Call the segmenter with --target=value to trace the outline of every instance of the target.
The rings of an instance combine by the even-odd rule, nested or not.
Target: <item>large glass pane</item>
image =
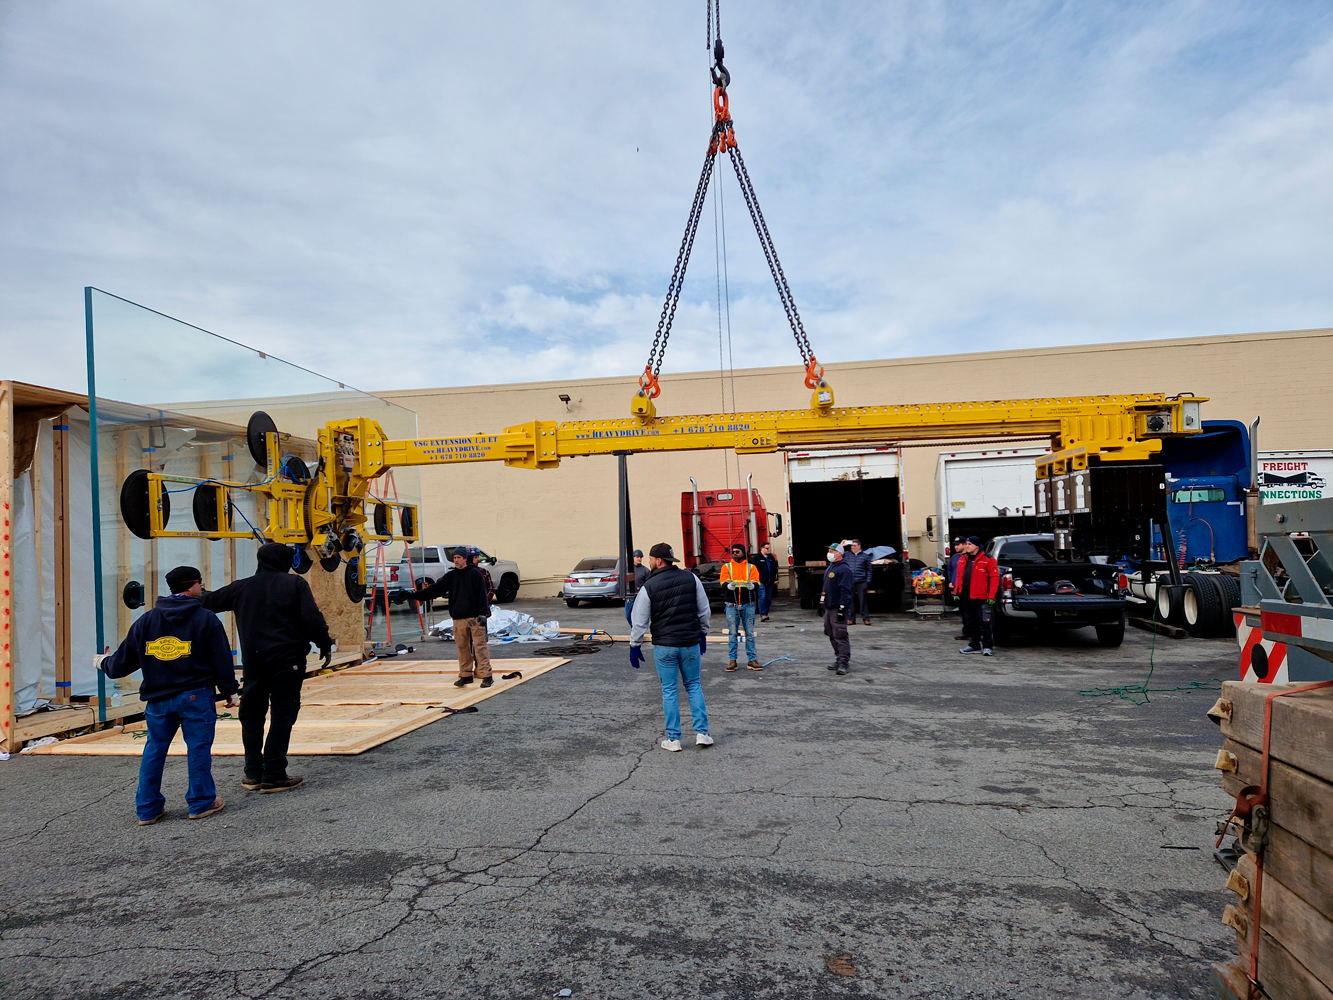
[[[126,528],[119,509],[120,486],[133,469],[254,484],[265,475],[249,453],[244,432],[251,413],[262,409],[274,419],[280,433],[282,454],[294,454],[313,465],[317,430],[329,420],[365,417],[377,420],[391,439],[416,437],[416,413],[345,384],[111,294],[90,287],[85,294],[89,383],[94,423],[92,456],[94,475],[97,630],[99,648],[118,644],[134,620],[165,591],[164,573],[174,565],[198,566],[209,590],[253,573],[258,542],[250,539],[138,538]],[[373,493],[418,504],[421,483],[417,469],[398,469],[377,482]],[[191,485],[171,486],[169,530],[195,530]],[[233,490],[237,530],[266,523],[262,495]],[[115,705],[138,689],[138,676],[107,683],[100,677],[102,705]],[[349,618],[344,631],[360,640],[361,606],[348,603],[337,612]],[[133,609],[125,598],[126,586],[142,584],[143,606]],[[397,564],[402,546],[387,547],[385,560]],[[371,565],[378,556],[372,545],[366,556]]]

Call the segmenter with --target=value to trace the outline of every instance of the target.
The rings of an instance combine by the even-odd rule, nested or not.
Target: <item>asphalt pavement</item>
[[[167,763],[168,818],[140,829],[132,811],[138,759],[25,755],[0,764],[0,997],[19,998],[546,998],[568,989],[574,998],[1208,998],[1209,966],[1234,948],[1221,922],[1225,875],[1211,857],[1212,829],[1229,807],[1212,763],[1221,738],[1204,713],[1217,695],[1205,690],[1159,691],[1144,705],[1078,691],[1144,681],[1153,637],[1133,630],[1118,650],[1098,648],[1091,628],[987,658],[959,655],[954,623],[919,623],[901,615],[852,629],[852,672],[836,678],[818,617],[785,604],[758,631],[763,672],[725,673],[725,645],[704,658],[713,747],[661,750],[661,691],[653,669],[631,670],[624,644],[586,656],[480,705],[479,713],[450,717],[357,757],[293,758],[307,786],[278,796],[242,792],[240,759],[217,758],[213,769],[228,808],[201,822],[184,820],[185,759]],[[1234,641],[1157,639],[1152,688],[1235,676]],[[620,608],[568,608],[556,600],[511,604],[542,619],[626,631]],[[452,655],[452,645],[430,639],[416,655]],[[499,654],[527,659],[528,649],[509,646]]]

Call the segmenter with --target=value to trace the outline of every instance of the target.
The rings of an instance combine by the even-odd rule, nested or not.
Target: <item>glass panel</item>
[[[604,557],[602,558],[587,558],[580,561],[574,569],[574,572],[582,572],[614,569],[618,564],[616,557]]]
[[[1220,502],[1226,499],[1225,490],[1220,488],[1209,488],[1207,489],[1186,489],[1174,491],[1172,495],[1172,500],[1177,503],[1210,502]]]
[[[141,539],[130,533],[120,515],[119,490],[127,475],[137,469],[245,483],[261,483],[265,471],[256,465],[246,445],[245,426],[252,412],[266,410],[280,431],[282,451],[314,465],[316,432],[329,420],[365,417],[377,420],[391,439],[416,437],[416,413],[324,376],[98,289],[85,289],[89,396],[93,400],[94,546],[99,649],[119,643],[134,620],[166,590],[163,574],[176,564],[198,566],[208,590],[253,573],[258,542],[250,539],[210,540],[190,538]],[[418,469],[398,469],[375,483],[375,495],[419,504],[420,484]],[[172,510],[166,526],[172,530],[196,530],[192,507],[195,491],[189,484],[171,484],[166,498]],[[247,491],[231,491],[237,531],[266,522],[265,498]],[[137,691],[139,677],[108,681],[99,674],[103,706]],[[122,590],[131,579],[144,584],[144,608],[130,609],[122,600]],[[385,558],[397,562],[401,553],[401,546],[386,547]],[[378,560],[375,545],[365,550],[369,566]],[[233,633],[231,642],[239,660],[239,648]]]
[[[996,558],[1011,566],[1055,564],[1057,560],[1053,540],[1006,541]]]

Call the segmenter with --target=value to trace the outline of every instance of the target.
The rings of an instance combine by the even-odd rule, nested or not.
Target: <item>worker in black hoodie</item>
[[[258,549],[256,574],[202,595],[202,606],[213,612],[233,611],[240,636],[243,676],[239,715],[245,754],[244,789],[264,793],[284,792],[303,784],[303,777],[287,775],[287,750],[300,707],[300,693],[311,643],[319,648],[326,666],[330,660],[333,641],[309,586],[301,576],[292,574],[294,550],[290,546],[269,542]],[[267,741],[264,736],[265,717],[272,709]]]
[[[448,571],[436,582],[415,592],[412,597],[419,602],[439,597],[447,597],[459,661],[459,676],[454,686],[462,687],[472,683],[474,674],[481,678],[480,687],[488,688],[494,684],[487,640],[487,620],[491,614],[486,584],[481,572],[471,561],[474,549],[460,545],[452,554],[454,569]]]
[[[186,798],[190,819],[201,819],[222,809],[226,803],[217,794],[211,771],[211,753],[216,721],[214,689],[234,707],[237,688],[231,647],[220,620],[201,606],[201,572],[194,567],[180,566],[165,574],[171,595],[158,598],[154,607],[132,624],[125,639],[114,653],[96,658],[100,667],[112,679],[143,671],[139,697],[144,703],[147,738],[142,757],[135,809],[141,826],[154,824],[164,816],[166,800],[160,789],[167,751],[179,729],[187,746],[189,783]]]

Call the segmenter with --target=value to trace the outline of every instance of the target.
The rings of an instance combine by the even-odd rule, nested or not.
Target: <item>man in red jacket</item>
[[[966,654],[979,652],[987,656],[993,655],[993,621],[997,608],[996,598],[999,581],[998,565],[995,560],[981,550],[981,538],[971,535],[963,545],[963,554],[956,567],[953,580],[953,594],[959,598],[965,631],[970,644],[959,651]]]

